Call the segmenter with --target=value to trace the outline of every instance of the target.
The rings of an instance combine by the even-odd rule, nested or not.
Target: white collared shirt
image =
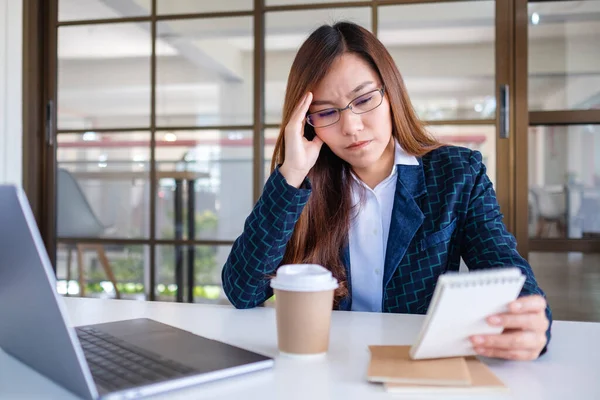
[[[416,157],[407,154],[395,140],[395,147],[394,166],[389,176],[372,189],[365,184],[353,174],[355,178],[352,193],[352,204],[357,205],[360,201],[360,187],[364,188],[364,197],[362,205],[355,207],[358,214],[351,221],[349,233],[349,246],[351,270],[352,311],[382,312],[383,284],[383,277],[385,258],[397,180],[397,165],[419,165]]]

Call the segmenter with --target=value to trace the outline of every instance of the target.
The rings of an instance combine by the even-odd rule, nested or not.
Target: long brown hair
[[[428,134],[413,109],[401,76],[391,56],[384,46],[371,32],[353,23],[339,22],[332,26],[324,25],[315,30],[301,46],[292,65],[287,84],[281,128],[275,147],[271,170],[284,162],[285,147],[284,130],[295,108],[305,93],[313,89],[325,76],[336,59],[345,53],[352,53],[362,58],[378,73],[385,88],[389,102],[392,120],[392,135],[407,153],[419,157],[441,145]],[[312,186],[312,194],[296,225],[292,236],[286,247],[283,263],[316,263],[328,268],[341,284],[335,295],[335,304],[348,295],[347,279],[342,259],[341,250],[348,245],[348,235],[352,206],[350,165],[335,155],[324,143],[316,163],[308,175]],[[311,140],[315,134],[313,126],[305,124],[304,135]]]

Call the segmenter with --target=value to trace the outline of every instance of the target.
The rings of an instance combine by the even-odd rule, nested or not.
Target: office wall
[[[23,4],[22,0],[0,0],[0,183],[7,183],[22,184],[22,44],[22,10]]]

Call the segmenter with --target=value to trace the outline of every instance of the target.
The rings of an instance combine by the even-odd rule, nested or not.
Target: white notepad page
[[[413,359],[439,358],[475,355],[473,347],[469,338],[473,335],[484,334],[500,334],[504,328],[491,326],[485,321],[489,316],[508,311],[508,304],[517,298],[525,281],[525,277],[518,267],[481,270],[465,273],[448,273],[440,276],[437,283],[428,312],[416,342],[411,348],[410,355]]]

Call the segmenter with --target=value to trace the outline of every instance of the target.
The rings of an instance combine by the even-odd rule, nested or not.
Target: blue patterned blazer
[[[544,296],[527,261],[517,253],[515,239],[505,228],[492,184],[488,177],[479,152],[460,147],[444,146],[419,158],[419,165],[398,165],[398,177],[384,267],[382,312],[426,314],[439,275],[448,271],[458,271],[461,257],[470,270],[515,266],[521,269],[526,279],[521,295],[539,294]],[[277,168],[265,184],[263,193],[246,222],[243,233],[236,239],[222,272],[224,292],[236,308],[249,308],[259,305],[272,296],[273,292],[266,277],[275,273],[282,260],[286,245],[292,234],[294,226],[311,194],[310,183],[307,179],[300,189],[289,186]],[[339,310],[351,310],[352,300],[349,249],[341,249],[348,280],[349,295],[339,303]],[[551,323],[552,317],[549,306],[545,312]],[[550,340],[550,327],[546,335]]]

